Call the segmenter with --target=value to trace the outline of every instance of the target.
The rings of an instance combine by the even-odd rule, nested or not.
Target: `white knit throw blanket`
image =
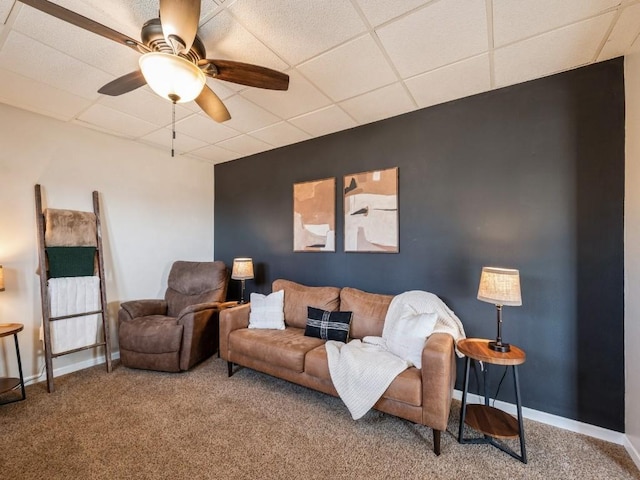
[[[356,339],[347,344],[330,340],[325,343],[326,347],[329,369],[332,381],[340,397],[347,407],[354,420],[361,418],[373,407],[397,375],[409,367],[409,363],[389,352],[383,346],[364,343]]]

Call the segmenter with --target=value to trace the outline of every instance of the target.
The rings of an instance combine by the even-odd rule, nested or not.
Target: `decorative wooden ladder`
[[[96,253],[99,281],[101,306],[100,310],[85,312],[69,315],[51,317],[49,292],[47,282],[48,281],[45,238],[46,224],[42,203],[41,187],[38,183],[35,187],[35,195],[37,226],[38,231],[40,284],[42,307],[45,357],[47,380],[47,388],[49,393],[55,392],[52,359],[61,356],[92,348],[105,347],[106,368],[108,372],[112,372],[111,344],[108,321],[106,313],[107,305],[102,239],[100,218],[99,195],[97,191],[93,191],[93,208],[95,216],[97,238]],[[103,341],[70,350],[56,353],[52,353],[50,322],[85,316],[99,314],[101,318]]]

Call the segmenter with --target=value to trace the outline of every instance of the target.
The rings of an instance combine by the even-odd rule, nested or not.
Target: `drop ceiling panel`
[[[251,136],[255,137],[275,147],[287,145],[309,139],[311,136],[301,130],[290,124],[285,122],[281,122],[259,130],[251,132]]]
[[[194,114],[184,119],[176,122],[176,131],[193,137],[201,140],[207,143],[211,144],[239,135],[239,132],[215,121],[204,115]]]
[[[0,53],[0,68],[4,68],[24,76],[37,80],[43,79],[51,86],[90,100],[96,99],[99,95],[96,90],[113,79],[113,76],[81,62],[54,49],[14,31],[11,31]]]
[[[340,101],[367,92],[396,81],[397,77],[373,39],[367,34],[338,47],[299,66],[298,70],[317,86],[327,95],[335,101]]]
[[[339,0],[305,1],[275,0],[238,0],[229,7],[232,14],[261,40],[293,66],[364,32],[366,28],[358,13],[349,1]]]
[[[190,151],[189,155],[194,157],[206,160],[214,164],[220,163],[236,159],[243,156],[235,152],[211,145],[191,152]]]
[[[491,89],[489,55],[484,54],[479,56],[437,69],[404,81],[420,108],[422,108],[476,94]]]
[[[278,70],[285,69],[289,66],[270,50],[249,31],[237,21],[226,11],[221,11],[201,27],[199,33],[207,50],[207,58],[216,59],[225,59],[256,64]]]
[[[69,93],[52,87],[48,85],[17,74],[7,70],[0,69],[0,102],[24,109],[53,117],[61,120],[68,121],[87,108],[91,103],[87,100]]]
[[[99,104],[94,104],[78,117],[79,121],[96,126],[102,129],[119,134],[126,137],[133,138],[141,137],[157,129],[157,125],[151,123]]]
[[[520,40],[598,15],[621,4],[621,0],[520,0],[516,1],[510,0],[493,0],[493,14],[494,44],[496,48]]]
[[[272,146],[248,135],[243,135],[241,136],[235,137],[218,143],[217,146],[230,150],[242,155],[251,155],[265,151],[273,148]]]
[[[165,151],[170,152],[172,141],[172,132],[170,128],[162,128],[141,137],[141,141],[156,145],[162,147]],[[189,136],[183,133],[176,133],[176,137],[173,142],[175,153],[180,154],[201,148],[207,145],[207,143],[203,141]]]
[[[496,50],[494,54],[495,78],[496,86],[500,87],[540,77],[587,64],[595,58],[596,52],[616,13],[607,14],[510,45]]]
[[[239,131],[247,133],[251,131],[259,129],[278,122],[280,119],[271,113],[254,104],[240,96],[237,95],[225,101],[225,104],[230,113],[232,118],[224,123],[227,126]]]
[[[356,122],[340,108],[337,106],[334,105],[291,119],[290,122],[314,137],[320,136],[351,128],[357,126]]]
[[[0,24],[4,24],[6,22],[9,15],[15,2],[12,0],[4,0],[0,1]]]
[[[376,31],[383,45],[402,77],[406,78],[488,51],[488,34],[485,2],[478,0],[447,0],[432,3],[427,6],[382,27]]]
[[[426,4],[432,0],[356,0],[368,20],[373,26],[377,26],[396,17]]]
[[[280,91],[251,88],[244,90],[241,95],[256,104],[282,118],[286,119],[306,113],[328,105],[332,102],[296,70],[286,72],[290,75],[289,89],[286,91]]]
[[[415,109],[415,105],[409,96],[401,83],[395,83],[379,89],[342,102],[340,106],[361,124],[369,123],[402,114]]]
[[[602,61],[623,55],[631,46],[640,32],[640,4],[636,4],[624,9],[615,24],[597,60]]]
[[[58,19],[34,9],[24,7],[15,20],[14,29],[40,42],[45,43],[59,51],[116,76],[120,76],[137,69],[139,54],[129,48],[97,35],[64,22]]]
[[[170,124],[172,120],[172,106],[171,102],[160,97],[151,91],[149,87],[143,87],[119,96],[114,96],[102,95],[98,103],[123,112],[159,126],[165,126]],[[175,110],[176,120],[182,119],[194,113],[182,104],[176,104]]]

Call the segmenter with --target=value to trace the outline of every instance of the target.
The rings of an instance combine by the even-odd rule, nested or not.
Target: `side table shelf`
[[[489,340],[472,338],[461,340],[457,346],[460,352],[466,355],[464,383],[458,440],[460,444],[469,443],[488,443],[526,464],[527,462],[517,366],[526,361],[526,355],[524,351],[511,344],[511,352],[497,352],[488,348]],[[486,381],[488,368],[486,364],[483,369],[483,384],[484,404],[467,404],[470,365],[472,360],[486,363],[512,367],[517,407],[517,418],[499,409],[489,405],[489,397],[487,392]],[[520,438],[520,455],[496,440],[511,438]],[[479,438],[464,438],[464,432],[465,424],[477,431],[485,435]]]
[[[19,372],[19,378],[9,377],[0,377],[0,395],[10,392],[17,388],[18,386],[21,387],[21,397],[13,399],[8,401],[0,402],[0,405],[11,403],[25,399],[26,395],[19,348],[18,338],[17,334],[25,328],[22,324],[14,323],[9,324],[0,324],[0,338],[6,336],[13,335]]]

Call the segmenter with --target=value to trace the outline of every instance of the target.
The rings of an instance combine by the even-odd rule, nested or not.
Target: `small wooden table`
[[[525,352],[512,344],[510,352],[497,352],[488,347],[489,340],[485,339],[471,338],[462,340],[457,344],[458,350],[466,356],[460,425],[458,439],[459,443],[487,443],[492,445],[526,464],[527,462],[517,366],[525,362],[526,358]],[[517,419],[505,412],[489,405],[489,396],[487,392],[486,381],[488,368],[484,364],[483,371],[483,384],[484,404],[467,404],[467,399],[469,380],[469,373],[471,360],[479,361],[488,364],[511,366],[513,371],[517,409]],[[520,455],[519,455],[495,439],[516,438],[520,440]],[[484,438],[463,438],[463,432],[465,423],[474,429],[483,433]]]
[[[10,401],[0,402],[0,405],[14,402],[24,400],[26,396],[19,346],[17,334],[25,328],[22,324],[14,323],[10,323],[8,324],[0,324],[0,338],[11,335],[14,335],[15,348],[20,378],[4,377],[0,378],[0,395],[13,390],[20,385],[21,388],[21,397],[9,400]]]

